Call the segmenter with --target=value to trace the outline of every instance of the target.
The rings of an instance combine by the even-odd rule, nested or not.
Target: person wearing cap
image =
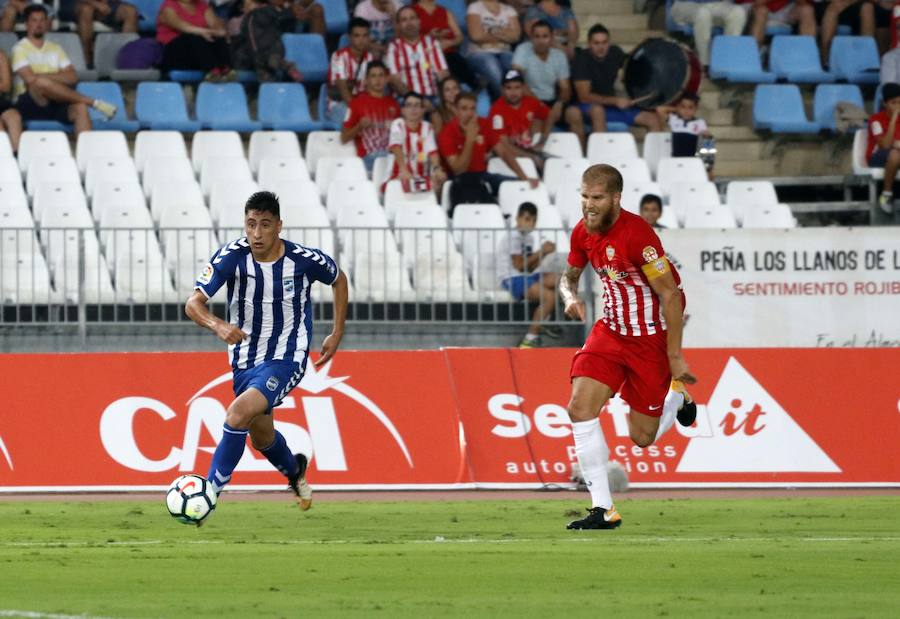
[[[900,106],[900,84],[891,82],[882,85],[883,109],[870,117],[868,123],[868,135],[866,160],[869,167],[878,168],[884,168],[883,188],[878,200],[879,207],[887,214],[893,213],[893,191],[894,179],[900,166]]]
[[[494,102],[488,114],[492,129],[508,142],[515,156],[531,157],[539,168],[543,166],[542,147],[556,119],[551,118],[550,109],[535,97],[525,93],[524,79],[518,71],[510,70],[504,76],[502,83],[501,97]],[[540,134],[538,138],[533,137],[536,133]]]

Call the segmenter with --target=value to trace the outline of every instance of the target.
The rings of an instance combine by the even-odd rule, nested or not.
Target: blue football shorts
[[[252,368],[233,370],[233,389],[236,398],[250,388],[254,388],[261,392],[268,402],[267,414],[271,414],[273,408],[277,407],[294,387],[298,385],[304,374],[307,357],[305,357],[302,364],[292,361],[276,360],[266,361]]]

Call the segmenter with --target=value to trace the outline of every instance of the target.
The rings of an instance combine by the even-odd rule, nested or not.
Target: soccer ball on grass
[[[211,483],[201,476],[194,474],[188,474],[179,477],[172,482],[166,494],[166,504],[170,515],[181,523],[198,525],[210,516],[215,509],[217,497]]]

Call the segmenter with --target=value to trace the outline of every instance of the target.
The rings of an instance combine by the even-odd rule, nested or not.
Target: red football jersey
[[[372,124],[357,134],[355,140],[358,156],[363,157],[368,153],[388,151],[390,127],[392,121],[400,116],[400,107],[396,100],[390,96],[375,97],[366,92],[352,98],[343,127],[353,128],[364,115],[372,120]]]
[[[480,126],[479,134],[473,146],[470,164],[466,172],[487,172],[487,154],[500,138],[491,128],[487,120],[479,117],[478,121]],[[444,126],[439,136],[438,141],[439,152],[445,160],[454,155],[458,155],[462,150],[465,143],[465,135],[457,117]]]
[[[537,98],[530,96],[523,96],[518,106],[513,108],[502,96],[491,107],[489,115],[492,128],[500,134],[508,136],[512,143],[523,148],[530,148],[533,144],[532,124],[535,119],[546,120],[549,114],[549,108]]]
[[[622,209],[618,218],[607,233],[592,234],[587,231],[582,219],[574,228],[571,237],[571,248],[568,261],[571,266],[584,269],[588,262],[600,277],[604,288],[604,314],[601,320],[610,330],[621,335],[630,336],[652,335],[667,330],[659,299],[650,286],[650,280],[660,276],[667,271],[671,271],[680,289],[680,278],[674,266],[669,263],[657,234],[642,218]]]
[[[868,123],[868,128],[866,158],[867,163],[873,152],[878,148],[877,142],[880,138],[888,129],[890,125],[890,115],[885,109],[870,116]],[[900,119],[895,125],[893,141],[900,141]]]

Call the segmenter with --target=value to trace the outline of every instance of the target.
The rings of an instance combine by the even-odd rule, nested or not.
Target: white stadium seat
[[[281,181],[286,180],[312,184],[310,174],[305,161],[298,158],[290,158],[271,156],[266,156],[259,163],[257,178],[261,188],[268,188]]]
[[[14,157],[10,141],[8,136],[6,132],[0,132],[0,159],[13,159]]]
[[[212,223],[209,213],[206,209],[188,208],[166,210],[160,222],[160,229],[166,264],[174,273],[175,287],[182,296],[190,295],[197,278],[212,255],[220,246],[220,241],[212,230]]]
[[[29,197],[33,197],[38,184],[45,182],[81,184],[81,178],[74,159],[66,156],[46,157],[39,156],[31,159],[28,167],[26,185],[26,190]]]
[[[139,183],[139,177],[131,157],[94,157],[88,161],[85,170],[85,190],[88,197],[92,197],[96,186],[100,181],[127,182]]]
[[[80,183],[64,182],[42,182],[36,188],[33,203],[33,215],[40,222],[44,213],[49,210],[55,210],[63,208],[87,208],[87,202]]]
[[[394,250],[385,252],[377,251],[370,251],[356,255],[353,268],[353,276],[356,291],[359,299],[374,302],[388,302],[411,301],[415,300],[415,292],[412,287],[409,274],[398,253]]]
[[[0,303],[5,304],[44,304],[56,301],[58,297],[54,292],[51,286],[47,265],[43,257],[39,252],[27,258],[4,260],[0,268]]]
[[[209,157],[204,160],[201,168],[200,179],[201,189],[205,196],[209,196],[214,182],[221,179],[236,181],[252,181],[253,177],[246,159],[242,157]]]
[[[855,130],[851,154],[853,173],[858,175],[869,176],[876,180],[880,180],[884,178],[884,168],[873,168],[869,167],[865,157],[867,146],[867,129],[864,128]]]
[[[661,198],[661,189],[657,183],[651,181],[642,183],[628,184],[624,186],[621,198],[621,205],[623,209],[635,214],[639,214],[640,201],[646,194],[653,194]]]
[[[548,240],[555,243],[557,253],[568,254],[570,247],[570,236],[564,228],[561,215],[556,207],[550,204],[539,206],[536,229],[541,231],[541,240]]]
[[[343,248],[342,261],[353,263],[358,255],[374,252],[378,252],[390,255],[399,254],[394,238],[390,230],[383,209],[380,205],[347,205],[338,212],[336,221],[339,237]]]
[[[425,302],[457,302],[474,301],[478,298],[469,281],[462,256],[452,246],[448,252],[431,255],[420,254],[415,260],[413,274],[417,300]]]
[[[76,146],[76,161],[79,169],[82,173],[86,173],[89,163],[92,159],[100,157],[104,158],[131,159],[125,134],[120,131],[85,131],[78,135]]]
[[[188,158],[188,153],[182,133],[175,131],[139,131],[135,139],[134,158],[136,167],[139,172],[143,174],[146,163],[149,159],[157,157],[171,157]]]
[[[725,205],[717,206],[698,206],[689,210],[686,215],[684,226],[686,228],[727,229],[736,227],[736,222],[732,211]]]
[[[394,163],[394,159],[393,154],[388,154],[390,155],[377,157],[373,162],[372,175],[372,180],[380,195],[383,191],[383,185],[387,182],[392,170]]]
[[[669,209],[673,210],[679,221],[684,222],[689,211],[698,208],[719,206],[721,202],[717,187],[714,183],[707,181],[697,182],[677,182],[670,185]]]
[[[747,213],[759,207],[779,204],[774,185],[771,181],[730,181],[726,190],[726,202],[734,211],[738,224],[742,223]]]
[[[548,136],[543,148],[544,153],[550,155],[554,158],[580,158],[584,157],[583,150],[580,141],[575,133],[567,132],[552,132]]]
[[[192,208],[205,208],[202,192],[195,180],[189,180],[156,185],[152,194],[150,204],[150,211],[154,221],[159,221],[165,211],[169,209]]]
[[[664,199],[669,196],[672,185],[676,183],[700,183],[709,181],[707,172],[702,161],[696,157],[669,157],[660,159],[656,179],[662,190]]]
[[[176,302],[185,301],[175,290],[171,282],[169,272],[164,266],[162,254],[155,242],[148,241],[148,243],[139,248],[132,248],[132,252],[122,252],[116,256],[114,267],[114,280],[117,302],[149,303]]]
[[[516,175],[506,163],[500,157],[492,157],[487,164],[487,172],[502,175],[509,176],[516,180]],[[528,157],[517,157],[516,160],[527,178],[540,178],[534,161]]]
[[[331,183],[326,198],[326,208],[330,218],[336,218],[339,211],[345,206],[363,205],[381,208],[374,183],[364,179],[349,179]]]
[[[605,163],[610,164],[617,160],[638,158],[639,156],[635,140],[632,134],[628,132],[594,132],[589,135],[587,146],[587,158],[591,164]]]
[[[746,210],[743,222],[743,228],[793,228],[797,226],[796,220],[793,215],[790,207],[785,204],[764,204],[755,208]]]
[[[651,182],[652,178],[647,164],[643,159],[637,158],[624,159],[615,160],[610,164],[618,169],[623,178],[623,183],[625,186],[635,184],[639,184]]]
[[[384,203],[385,211],[389,221],[394,222],[398,212],[403,209],[413,207],[422,207],[431,205],[440,207],[437,202],[434,192],[430,191],[426,192],[414,192],[408,193],[404,191],[402,181],[395,179],[388,182],[385,188],[384,195]]]
[[[657,174],[659,161],[663,158],[671,157],[672,149],[671,132],[665,131],[663,132],[648,132],[645,136],[643,146],[643,158],[647,163],[654,178]]]
[[[100,239],[110,264],[115,264],[115,258],[118,253],[128,254],[133,250],[143,253],[143,248],[149,243],[156,243],[156,238],[152,219],[149,212],[142,203],[121,201],[105,207],[100,220]]]
[[[186,157],[178,156],[174,157],[152,157],[145,162],[142,181],[145,197],[151,198],[155,186],[195,180],[195,174],[190,160]]]
[[[319,193],[323,198],[327,195],[330,184],[334,181],[346,181],[369,180],[363,160],[357,157],[340,157],[324,156],[318,159],[315,179]]]
[[[206,159],[212,157],[245,157],[243,146],[239,133],[235,131],[199,131],[193,134],[191,146],[191,159],[194,171],[199,174]]]
[[[551,199],[555,201],[558,192],[562,186],[567,185],[581,186],[581,177],[584,171],[590,164],[586,158],[565,159],[559,158],[551,158],[545,162],[543,178],[543,182],[546,187]]]
[[[94,219],[99,222],[103,220],[104,212],[112,206],[139,207],[144,210],[149,218],[149,212],[146,207],[146,202],[143,191],[139,184],[132,182],[99,181],[94,189],[94,193],[91,199],[91,209]]]
[[[18,153],[18,163],[21,171],[26,172],[33,158],[39,157],[52,158],[72,158],[68,137],[63,131],[26,131],[21,134]]]
[[[11,208],[14,207],[28,210],[28,197],[20,182],[5,182],[0,177],[0,205]]]
[[[257,183],[251,180],[241,180],[221,179],[213,182],[209,201],[210,215],[219,227],[243,229],[244,224],[244,207],[248,198],[259,190]]]
[[[308,168],[311,172],[317,173],[317,169],[319,159],[324,156],[339,157],[356,157],[357,155],[355,144],[352,140],[345,144],[340,143],[340,131],[314,131],[309,133],[307,137],[305,157]]]
[[[550,199],[547,191],[543,184],[539,184],[537,188],[532,189],[530,185],[527,181],[517,181],[504,181],[500,186],[498,199],[503,216],[508,218],[514,222],[519,206],[525,202],[530,202],[536,205],[539,209],[550,204]]]
[[[256,131],[251,134],[248,149],[248,158],[251,170],[254,174],[258,173],[261,161],[266,158],[271,157],[286,159],[302,159],[301,149],[296,133],[291,131]]]

